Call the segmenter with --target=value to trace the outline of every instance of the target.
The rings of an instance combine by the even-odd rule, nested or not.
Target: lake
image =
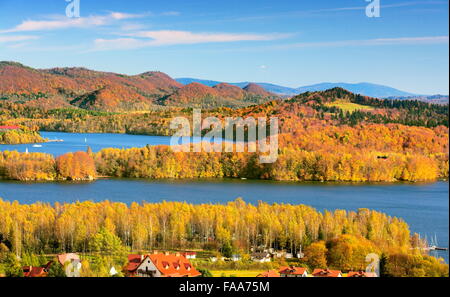
[[[234,180],[207,180],[183,181],[161,180],[156,181],[123,179],[105,179],[90,183],[24,183],[9,181],[0,181],[0,197],[6,200],[16,200],[21,203],[28,204],[38,201],[47,202],[71,202],[87,200],[98,201],[107,200],[128,203],[145,201],[149,202],[174,201],[184,201],[195,204],[204,203],[225,203],[241,197],[247,202],[256,204],[259,200],[271,203],[285,203],[310,205],[320,211],[337,209],[354,210],[361,208],[373,209],[394,216],[402,218],[410,225],[412,231],[419,233],[424,237],[431,238],[437,237],[439,246],[448,247],[449,227],[449,182],[440,182],[425,184],[400,183],[394,184],[307,183],[297,183],[266,181]],[[448,252],[438,252],[440,256],[448,262]]]
[[[130,135],[126,134],[74,133],[52,132],[40,132],[41,136],[50,140],[63,140],[63,142],[55,142],[41,143],[42,147],[35,147],[31,144],[9,145],[0,145],[0,151],[4,151],[7,150],[12,151],[16,150],[20,152],[24,152],[27,150],[30,152],[39,152],[48,153],[57,156],[70,152],[86,151],[89,146],[92,150],[92,151],[97,152],[105,148],[121,148],[144,147],[147,145],[170,145],[170,137],[159,136]]]
[[[100,133],[75,133],[53,132],[40,132],[41,136],[54,142],[40,143],[38,148],[31,144],[7,145],[0,145],[0,151],[6,151],[35,152],[47,153],[55,156],[59,156],[70,152],[85,151],[90,147],[94,153],[106,148],[117,148],[122,149],[137,148],[141,148],[149,145],[153,146],[160,145],[170,145],[171,136],[158,136],[138,135],[122,134]],[[195,143],[202,140],[198,137],[192,137],[182,141]],[[210,142],[220,143],[227,140],[220,139],[212,140]],[[56,140],[64,140],[62,141],[54,141]]]

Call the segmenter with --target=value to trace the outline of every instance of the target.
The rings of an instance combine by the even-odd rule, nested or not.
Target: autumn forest
[[[260,164],[258,153],[175,152],[171,146],[160,145],[126,149],[110,148],[94,151],[90,148],[57,156],[51,154],[2,150],[0,154],[0,179],[24,182],[51,181],[93,181],[104,178],[181,179],[211,179],[234,178],[302,182],[307,181],[330,182],[429,182],[449,179],[449,139],[448,106],[410,100],[385,100],[354,94],[341,88],[305,93],[289,98],[273,94],[254,84],[241,88],[225,84],[209,87],[195,83],[183,86],[159,71],[130,76],[92,71],[84,68],[61,68],[38,70],[11,62],[0,62],[0,144],[33,144],[49,141],[40,136],[39,131],[50,131],[80,133],[119,133],[159,136],[171,136],[175,131],[169,127],[171,119],[178,116],[192,118],[193,108],[203,108],[203,117],[214,116],[224,121],[226,117],[245,118],[276,117],[280,120],[278,160],[270,164]],[[311,269],[328,267],[349,271],[364,270],[366,254],[375,253],[382,255],[382,276],[448,276],[448,265],[423,252],[429,243],[410,231],[408,224],[401,219],[371,210],[318,212],[310,206],[260,202],[255,206],[240,199],[226,204],[193,204],[174,202],[124,204],[115,202],[37,203],[27,205],[0,199],[0,262],[16,262],[15,257],[22,257],[23,265],[31,265],[33,256],[63,252],[76,252],[98,256],[105,261],[92,268],[86,276],[103,276],[110,257],[125,259],[128,252],[143,252],[156,249],[181,251],[189,249],[206,251],[214,255],[250,254],[254,247],[262,246],[295,253],[303,251],[306,256],[298,263]],[[202,262],[204,269],[211,267]]]

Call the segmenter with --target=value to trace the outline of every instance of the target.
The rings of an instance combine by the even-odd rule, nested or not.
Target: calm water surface
[[[448,247],[449,227],[449,182],[440,182],[428,184],[360,184],[312,183],[288,183],[265,181],[219,180],[209,181],[159,181],[116,179],[107,179],[89,183],[38,183],[0,182],[0,197],[6,200],[14,200],[28,204],[38,201],[49,202],[71,202],[87,200],[98,201],[108,200],[128,203],[145,201],[149,202],[174,201],[185,201],[196,204],[203,203],[225,203],[241,197],[247,202],[256,204],[259,200],[271,203],[281,203],[304,204],[312,206],[320,211],[337,209],[354,210],[361,208],[368,208],[383,212],[391,216],[403,218],[410,226],[413,232],[418,232],[424,237],[437,237],[439,246]],[[439,255],[444,257],[448,263],[448,254],[440,251]]]
[[[41,136],[50,140],[63,140],[63,142],[55,142],[41,143],[42,147],[35,147],[31,144],[13,145],[0,145],[0,151],[4,151],[7,150],[12,151],[16,150],[20,152],[24,152],[27,150],[30,152],[39,152],[48,153],[57,156],[70,152],[82,151],[86,151],[89,146],[95,153],[105,148],[123,148],[144,147],[147,145],[170,145],[170,137],[160,136],[147,136],[139,135],[117,134],[79,133],[45,132],[40,132]]]

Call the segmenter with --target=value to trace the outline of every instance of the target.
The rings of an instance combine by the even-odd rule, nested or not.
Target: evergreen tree
[[[4,261],[5,273],[6,277],[23,277],[23,269],[21,263],[14,253],[8,253],[5,260]]]
[[[63,266],[55,259],[55,260],[50,266],[48,273],[48,277],[58,277],[56,278],[66,277],[66,274]]]

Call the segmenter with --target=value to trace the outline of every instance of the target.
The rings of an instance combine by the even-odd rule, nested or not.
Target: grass
[[[232,276],[237,277],[255,277],[259,274],[263,272],[263,270],[213,270],[211,272],[214,278],[215,277],[221,277],[223,276],[228,277]]]
[[[333,107],[331,106],[337,107],[341,109],[346,112],[352,112],[360,110],[373,110],[374,108],[370,106],[367,106],[349,102],[344,100],[336,100],[336,101],[329,103],[326,104],[326,106]]]

